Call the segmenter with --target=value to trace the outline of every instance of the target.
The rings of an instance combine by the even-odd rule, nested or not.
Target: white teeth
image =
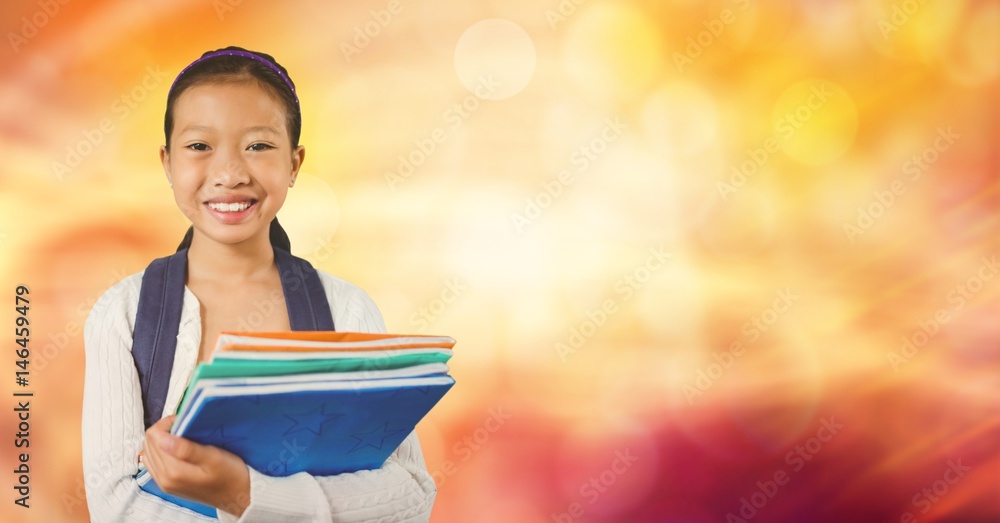
[[[222,212],[239,212],[244,210],[248,208],[251,204],[251,202],[247,201],[246,202],[232,203],[228,204],[224,203],[209,203],[208,206],[214,210]]]

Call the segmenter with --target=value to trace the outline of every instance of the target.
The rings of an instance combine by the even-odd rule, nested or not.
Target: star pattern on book
[[[237,436],[230,431],[228,435],[224,425],[219,425],[209,431],[200,431],[194,436],[199,439],[219,443],[233,443],[248,439],[244,436]]]
[[[384,425],[376,427],[370,431],[361,433],[355,433],[350,436],[358,441],[355,445],[348,453],[352,453],[365,447],[369,446],[377,450],[381,450],[386,440],[401,433],[407,432],[405,429],[390,429],[387,421]]]
[[[284,433],[284,437],[299,431],[308,431],[318,436],[322,436],[323,425],[328,422],[344,416],[340,413],[326,413],[326,405],[325,403],[304,414],[284,414],[283,416],[293,423]]]

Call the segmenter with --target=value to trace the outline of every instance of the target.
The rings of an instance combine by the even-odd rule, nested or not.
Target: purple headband
[[[263,64],[267,66],[281,77],[291,91],[297,107],[299,103],[295,89],[290,79],[273,63],[265,58],[250,52],[235,50],[222,50],[207,54],[194,61],[186,67],[177,75],[168,92],[172,92],[177,82],[189,69],[198,64],[209,59],[221,56],[238,56],[248,58]]]

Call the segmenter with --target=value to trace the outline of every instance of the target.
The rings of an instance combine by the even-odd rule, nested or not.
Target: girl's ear
[[[165,146],[161,146],[159,152],[160,160],[169,183],[172,187],[172,176],[170,170],[169,152]]]
[[[304,160],[305,154],[305,147],[300,145],[292,152],[292,167],[289,187],[293,187],[298,173]]]

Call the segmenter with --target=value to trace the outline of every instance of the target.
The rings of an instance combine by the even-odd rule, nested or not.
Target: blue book
[[[387,371],[364,371],[365,379],[356,379],[356,373],[328,373],[205,380],[190,389],[192,394],[170,432],[199,443],[217,446],[238,455],[252,468],[269,476],[287,476],[303,471],[320,476],[380,468],[416,425],[455,383],[443,362]],[[216,517],[216,508],[163,493],[144,469],[135,477],[142,490],[209,517]]]

